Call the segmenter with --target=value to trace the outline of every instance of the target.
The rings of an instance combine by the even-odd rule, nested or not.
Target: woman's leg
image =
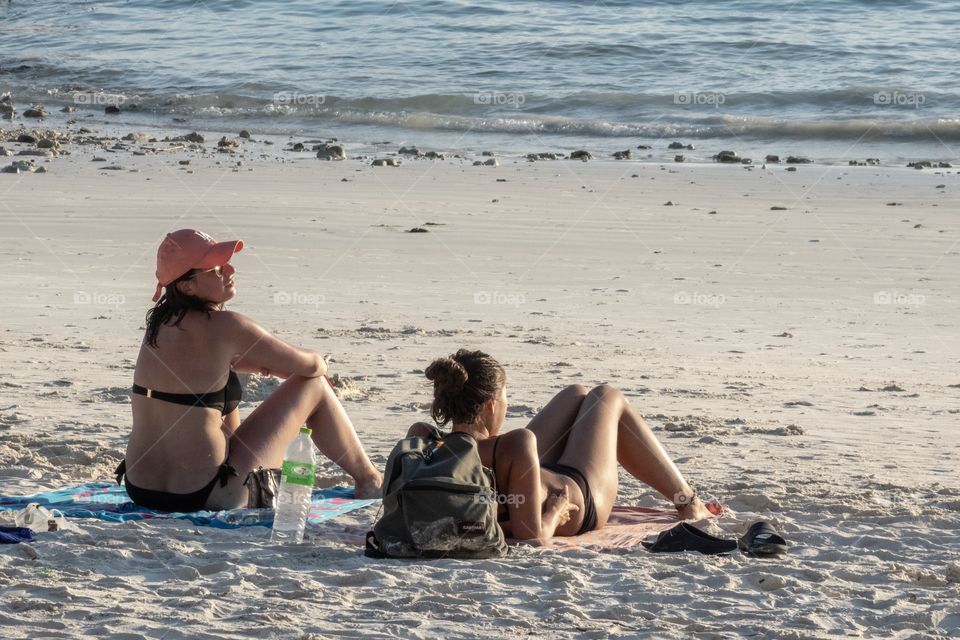
[[[258,467],[273,468],[281,466],[286,447],[293,440],[304,423],[311,427],[313,441],[321,452],[344,469],[354,479],[358,498],[378,495],[382,476],[366,455],[349,418],[326,379],[292,376],[285,381],[242,422],[229,440],[229,462],[237,470],[239,477],[233,478],[226,487],[217,486],[208,500],[208,507],[221,508],[232,508],[245,505],[247,488],[241,486],[248,473]]]
[[[531,421],[526,428],[534,432],[537,438],[538,453],[541,464],[553,464],[558,461],[565,448],[572,427],[579,413],[584,399],[588,393],[587,388],[581,385],[571,385],[558,392]]]
[[[609,385],[602,385],[591,390],[584,400],[572,426],[567,445],[559,462],[580,469],[586,477],[597,502],[598,517],[602,506],[605,513],[600,519],[605,522],[616,496],[617,486],[616,460],[637,479],[652,487],[677,506],[681,519],[698,519],[713,516],[698,499],[689,500],[695,494],[647,424],[620,391]]]

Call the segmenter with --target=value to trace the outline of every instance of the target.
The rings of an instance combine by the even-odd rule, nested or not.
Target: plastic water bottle
[[[308,514],[311,504],[311,494],[314,486],[316,466],[316,456],[311,436],[311,429],[303,427],[295,440],[287,447],[281,473],[281,480],[271,539],[272,543],[284,543],[297,544],[302,543]]]

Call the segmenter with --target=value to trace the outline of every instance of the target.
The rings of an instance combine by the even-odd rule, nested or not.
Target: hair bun
[[[429,365],[425,371],[425,376],[434,382],[436,391],[453,392],[459,392],[463,389],[469,377],[467,372],[463,365],[459,362],[450,357],[442,357],[435,360]]]

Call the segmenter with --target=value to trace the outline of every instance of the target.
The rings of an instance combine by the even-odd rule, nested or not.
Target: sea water
[[[387,141],[448,150],[493,149],[517,153],[585,148],[604,153],[647,145],[659,153],[673,139],[694,144],[693,160],[727,148],[748,154],[795,153],[842,161],[853,158],[957,160],[960,143],[960,2],[914,0],[690,1],[605,0],[597,3],[556,0],[372,2],[363,0],[139,1],[0,2],[0,91],[13,91],[18,102],[76,106],[78,119],[114,102],[124,109],[113,121],[126,124],[154,124],[232,131],[245,126],[259,131],[336,137],[364,145]]]

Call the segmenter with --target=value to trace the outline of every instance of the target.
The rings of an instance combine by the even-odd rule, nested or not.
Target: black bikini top
[[[132,387],[133,393],[168,402],[190,406],[196,406],[217,409],[224,415],[229,414],[237,408],[242,397],[242,386],[236,372],[231,369],[225,386],[218,391],[201,394],[183,393],[169,393],[146,388],[134,383]]]

